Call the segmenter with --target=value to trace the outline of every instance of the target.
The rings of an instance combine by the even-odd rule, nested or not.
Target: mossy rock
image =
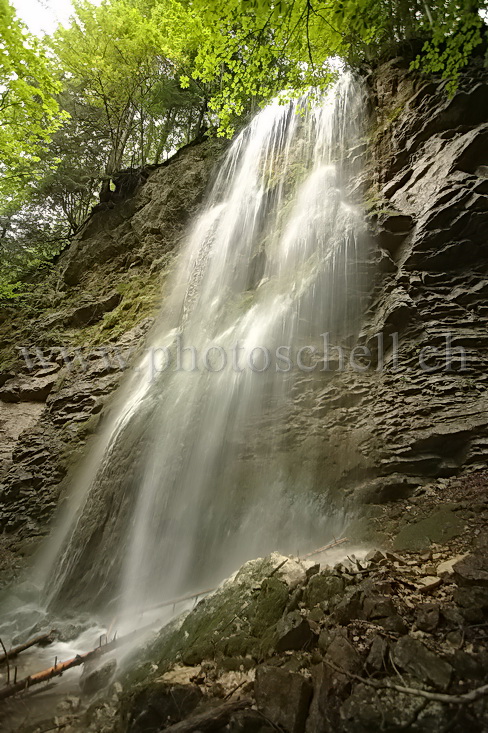
[[[261,590],[254,603],[252,611],[253,617],[251,624],[251,633],[258,638],[278,622],[284,612],[289,596],[289,590],[285,583],[275,577],[264,579]]]
[[[395,550],[403,550],[420,551],[429,548],[431,543],[444,543],[457,536],[464,530],[464,522],[454,513],[447,509],[442,509],[433,513],[429,516],[419,521],[407,525],[400,531],[394,541],[393,546]]]
[[[222,655],[242,656],[260,654],[259,650],[262,640],[283,614],[288,598],[288,589],[285,583],[275,576],[269,577],[274,569],[268,558],[245,564],[233,581],[226,584],[209,598],[201,602],[185,621],[181,630],[185,637],[185,647],[182,653],[182,659],[187,664],[198,664],[204,659],[218,657]]]
[[[159,730],[161,726],[165,727],[174,723],[191,714],[202,698],[202,691],[195,685],[171,684],[161,680],[155,680],[139,689],[124,701],[122,713],[122,719],[127,723],[130,733],[146,733]]]
[[[206,659],[218,660],[227,657],[241,658],[249,656],[260,658],[272,651],[276,633],[276,624],[284,612],[289,596],[289,589],[276,570],[282,558],[276,554],[265,558],[246,563],[233,579],[226,582],[211,595],[204,599],[182,619],[174,621],[159,632],[158,637],[135,657],[131,665],[131,672],[126,675],[126,685],[133,686],[143,680],[145,675],[154,676],[154,668],[159,675],[179,660],[190,666],[196,666]]]
[[[344,582],[342,578],[327,570],[312,577],[309,582],[305,590],[304,597],[305,606],[310,609],[324,601],[329,602],[335,597],[343,593],[344,589]]]
[[[356,518],[351,521],[347,526],[345,531],[345,535],[355,541],[367,543],[370,545],[381,546],[386,541],[386,537],[383,531],[384,528],[383,523],[380,525],[377,517],[369,515]]]
[[[218,668],[224,672],[235,671],[248,670],[252,669],[255,663],[253,659],[249,657],[235,656],[226,656],[219,660],[218,664]]]

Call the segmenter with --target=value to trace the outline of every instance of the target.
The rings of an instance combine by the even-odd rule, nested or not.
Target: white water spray
[[[276,102],[265,108],[233,142],[208,200],[180,256],[167,303],[151,335],[146,354],[122,390],[111,422],[107,425],[77,504],[54,543],[57,557],[46,586],[52,605],[81,604],[102,605],[116,596],[124,609],[134,611],[216,582],[249,558],[274,550],[295,554],[325,543],[340,527],[341,517],[331,511],[327,497],[327,479],[305,453],[300,467],[290,465],[289,447],[300,424],[300,385],[305,379],[325,379],[317,357],[326,332],[336,344],[355,337],[362,303],[361,263],[364,233],[361,213],[347,195],[359,172],[359,159],[350,153],[360,138],[364,96],[351,75],[343,73],[333,88],[318,103],[307,97],[284,106]]]

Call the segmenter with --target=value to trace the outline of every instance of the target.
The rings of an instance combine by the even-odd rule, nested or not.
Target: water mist
[[[341,530],[342,516],[329,505],[326,477],[304,456],[298,486],[286,458],[288,441],[293,440],[293,411],[299,403],[300,385],[306,378],[323,379],[319,357],[325,333],[337,344],[357,334],[361,305],[361,262],[365,240],[362,213],[348,195],[360,172],[360,157],[350,153],[362,134],[364,94],[352,76],[344,72],[330,91],[318,100],[310,95],[287,104],[271,103],[233,141],[207,200],[177,260],[166,301],[141,358],[122,389],[99,440],[96,457],[79,475],[76,505],[52,541],[51,564],[45,590],[51,606],[102,607],[117,597],[117,606],[129,614],[159,602],[214,584],[248,559],[276,549],[285,553],[304,552],[324,543]]]

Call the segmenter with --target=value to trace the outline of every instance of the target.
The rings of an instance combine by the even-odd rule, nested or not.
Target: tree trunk
[[[205,99],[203,104],[201,107],[199,115],[195,132],[195,137],[198,138],[202,132],[202,128],[205,115],[207,111],[208,103],[207,99]]]
[[[120,170],[122,163],[124,153],[130,136],[135,115],[135,109],[132,107],[128,115],[122,131],[116,135],[113,141],[113,146],[107,162],[105,172],[108,176],[112,176],[116,172]]]
[[[212,731],[217,728],[219,729],[228,722],[232,715],[236,712],[250,707],[253,702],[249,699],[242,700],[224,703],[206,712],[197,715],[165,728],[166,733],[193,733],[197,731],[204,733],[207,731]]]
[[[165,147],[171,128],[174,123],[176,116],[177,112],[176,108],[169,108],[167,116],[166,121],[163,127],[162,133],[156,150],[155,159],[155,164],[159,164],[161,156],[164,151]]]

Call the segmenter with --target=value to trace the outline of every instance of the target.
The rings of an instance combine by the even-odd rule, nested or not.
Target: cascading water
[[[263,109],[232,144],[201,216],[197,221],[177,264],[169,297],[140,362],[122,390],[90,466],[80,478],[85,487],[78,490],[78,504],[53,545],[57,557],[46,584],[51,605],[78,604],[95,607],[117,596],[124,609],[142,608],[218,581],[248,558],[277,549],[292,554],[326,543],[340,528],[341,517],[331,511],[327,498],[327,477],[318,473],[312,459],[305,454],[299,470],[287,459],[287,448],[294,435],[293,422],[299,419],[301,382],[326,379],[327,364],[320,358],[326,333],[332,345],[355,337],[361,305],[361,256],[365,238],[361,213],[346,195],[359,174],[360,158],[349,153],[360,139],[364,97],[353,76],[343,72],[332,89],[317,102],[311,95],[285,105],[276,102]]]

